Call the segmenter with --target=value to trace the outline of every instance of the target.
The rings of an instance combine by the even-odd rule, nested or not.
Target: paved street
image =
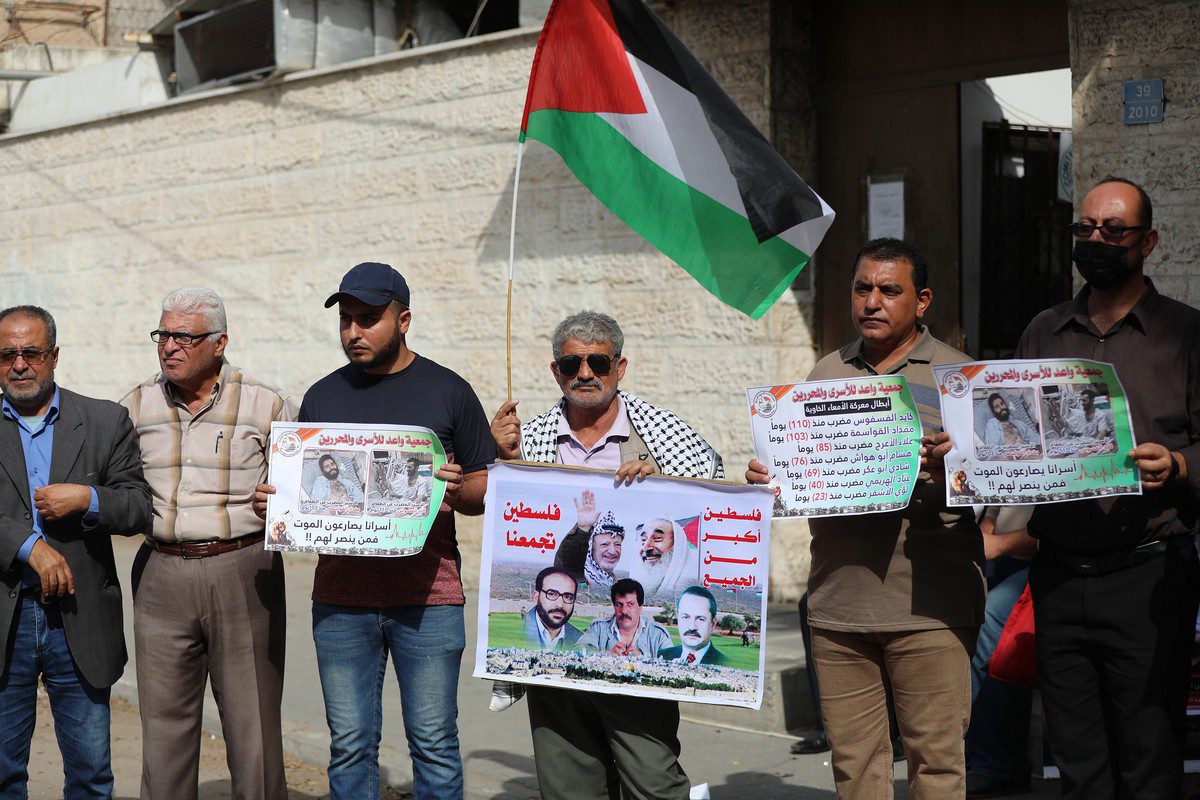
[[[683,765],[695,783],[708,782],[713,800],[824,800],[835,797],[826,755],[796,757],[787,752],[792,739],[687,722],[682,725]],[[527,715],[523,704],[499,715],[486,709],[491,684],[471,677],[474,657],[475,605],[467,607],[468,646],[460,678],[460,729],[470,800],[534,800],[538,797]],[[289,620],[284,705],[285,747],[289,753],[289,787],[292,800],[327,797],[328,787],[322,767],[327,762],[328,742],[309,617],[313,563],[302,558],[286,557]],[[114,770],[119,798],[137,798],[141,748],[136,708],[122,701],[114,704],[113,725]],[[47,707],[42,704],[32,757],[31,799],[38,800],[61,797],[61,766]],[[382,766],[392,784],[407,786],[411,776],[403,735],[397,687],[393,676],[385,685]],[[207,705],[200,781],[204,800],[230,797],[218,716],[210,694]],[[126,603],[126,635],[132,651],[132,616],[127,579],[137,541],[114,540]],[[115,694],[137,702],[132,661]],[[1025,796],[1042,800],[1057,796],[1057,784],[1038,782],[1038,792]],[[904,764],[897,764],[897,798],[908,797],[904,787]]]

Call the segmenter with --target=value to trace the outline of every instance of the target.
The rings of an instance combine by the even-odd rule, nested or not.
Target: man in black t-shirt
[[[313,584],[313,625],[319,670],[332,740],[329,774],[331,800],[354,800],[378,796],[378,749],[380,738],[381,695],[388,651],[392,656],[400,686],[406,736],[413,756],[413,793],[418,800],[463,798],[463,773],[457,733],[457,679],[465,641],[462,586],[453,512],[481,515],[486,484],[486,466],[495,459],[495,447],[483,409],[471,386],[454,372],[407,349],[405,335],[411,322],[408,285],[400,274],[385,264],[363,263],[350,270],[325,306],[339,305],[342,346],[350,363],[315,383],[305,395],[298,417],[300,422],[398,424],[424,427],[436,432],[451,462],[433,474],[447,484],[443,504],[420,554],[401,558],[321,555]],[[264,485],[255,498],[263,506],[272,488]]]

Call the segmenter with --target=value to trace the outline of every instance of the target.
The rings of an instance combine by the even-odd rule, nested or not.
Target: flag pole
[[[518,142],[518,150],[514,175],[513,197],[510,226],[509,264],[507,289],[506,324],[506,363],[507,385],[507,398],[510,402],[513,398],[512,381],[512,339],[511,335],[512,319],[512,295],[515,270],[515,242],[517,207],[520,175],[523,154],[524,136],[522,135]]]

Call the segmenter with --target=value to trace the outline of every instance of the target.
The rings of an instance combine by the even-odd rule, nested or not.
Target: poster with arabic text
[[[410,556],[420,552],[442,503],[446,484],[434,475],[447,461],[438,435],[426,428],[385,425],[290,423],[272,423],[268,482],[277,488],[267,504],[266,549],[343,555]]]
[[[950,435],[953,447],[945,459],[948,506],[1032,504],[1141,493],[1139,471],[1128,454],[1136,445],[1126,397],[1113,365],[1088,360],[1059,359],[976,362],[932,367],[939,394],[944,428]]]
[[[920,465],[919,450],[922,426],[909,386],[902,375],[888,375],[820,381],[746,389],[757,458],[769,468],[776,495],[774,517],[850,515],[905,509],[916,482]]]
[[[765,487],[654,476],[628,486],[615,484],[614,472],[506,461],[489,467],[481,568],[476,677],[608,693],[757,708],[762,698],[772,495]]]

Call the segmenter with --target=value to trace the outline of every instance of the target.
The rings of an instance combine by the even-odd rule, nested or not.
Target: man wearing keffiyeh
[[[628,485],[653,473],[707,479],[724,477],[721,458],[689,425],[676,415],[617,388],[628,363],[622,355],[624,336],[617,322],[607,315],[584,310],[563,320],[553,332],[551,370],[564,396],[552,409],[523,425],[516,416],[517,400],[502,404],[491,425],[500,457],[616,470],[616,482]],[[618,800],[623,792],[637,800],[687,800],[690,782],[679,763],[678,703],[671,701],[532,686],[527,691],[537,773],[544,800]],[[612,585],[620,548],[613,559],[613,543],[625,540],[623,527],[618,538],[605,522],[617,523],[610,510],[598,515],[590,491],[576,501],[579,529],[591,528],[587,538],[567,536],[556,555],[555,564],[571,571],[572,552],[593,592]],[[506,705],[496,700],[516,696],[511,684],[496,683],[492,708]]]

